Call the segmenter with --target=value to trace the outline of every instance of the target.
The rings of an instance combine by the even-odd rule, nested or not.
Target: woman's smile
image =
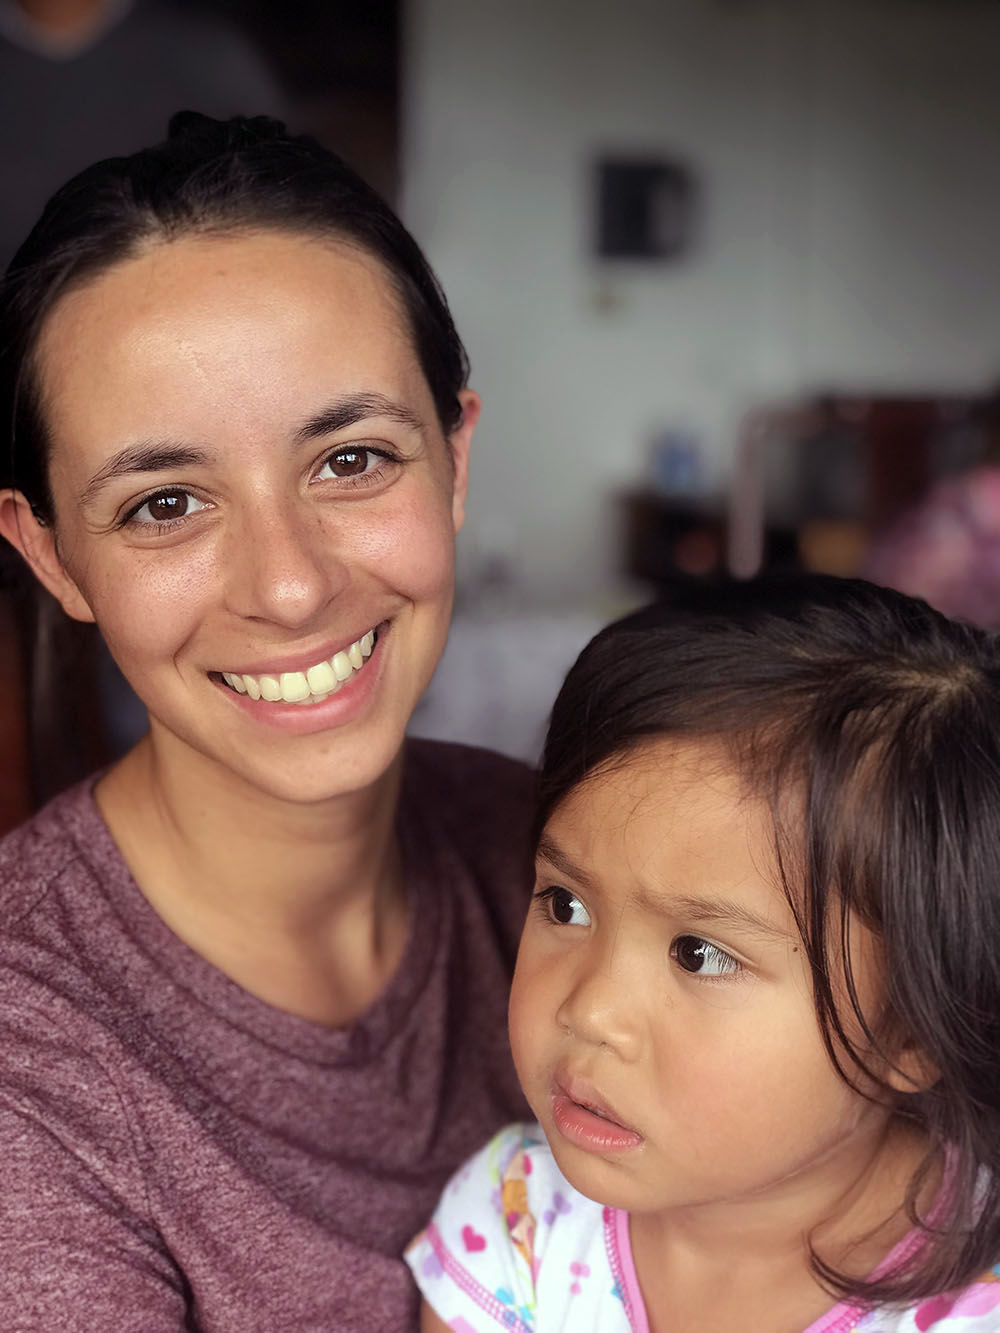
[[[255,701],[313,704],[336,692],[365,666],[373,651],[377,638],[378,626],[351,642],[344,648],[321,654],[314,653],[312,664],[302,668],[282,663],[259,668],[220,672],[227,686],[240,695],[248,695]]]
[[[233,672],[211,673],[213,679],[243,715],[258,723],[298,735],[312,734],[356,721],[367,708],[374,707],[385,645],[390,637],[390,625],[384,621],[347,646],[323,657],[304,670],[285,670],[275,667],[257,672]]]

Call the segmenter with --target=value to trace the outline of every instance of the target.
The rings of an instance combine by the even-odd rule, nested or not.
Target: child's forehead
[[[737,760],[730,742],[720,736],[657,736],[611,758],[588,774],[569,795],[580,804],[616,805],[633,816],[659,815],[695,802],[710,810],[713,803],[728,811],[733,807],[758,806],[763,802]]]
[[[598,863],[605,858],[615,859],[639,875],[666,871],[680,863],[704,862],[708,874],[723,846],[733,855],[766,865],[772,874],[773,823],[768,803],[751,789],[735,760],[720,741],[685,738],[653,740],[595,769],[569,793],[548,821],[541,845],[571,843],[579,855]]]

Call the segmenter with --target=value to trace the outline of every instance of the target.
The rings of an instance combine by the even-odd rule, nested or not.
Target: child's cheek
[[[533,1092],[537,1084],[546,1080],[548,1064],[556,1026],[554,1015],[559,1000],[547,992],[552,988],[546,986],[544,972],[530,948],[522,945],[512,985],[509,1003],[509,1031],[511,1048],[518,1076],[532,1104]]]

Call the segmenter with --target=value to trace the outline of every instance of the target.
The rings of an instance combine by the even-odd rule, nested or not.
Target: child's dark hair
[[[682,590],[600,632],[576,660],[553,708],[542,764],[538,830],[575,786],[653,739],[708,738],[724,745],[752,790],[769,800],[782,885],[798,922],[812,971],[815,1007],[826,1047],[841,1076],[853,1084],[859,1070],[875,1078],[892,1110],[924,1128],[931,1150],[910,1185],[906,1206],[917,1224],[916,1199],[946,1149],[949,1179],[918,1253],[893,1270],[865,1282],[843,1276],[813,1254],[814,1271],[831,1292],[875,1303],[910,1302],[968,1284],[1000,1259],[1000,637],[946,619],[923,602],[865,582],[806,575]],[[853,978],[846,925],[853,914],[875,932],[884,950],[886,1004],[879,1014],[862,1013]],[[906,1042],[940,1075],[928,1090],[898,1094],[869,1070],[869,1052],[891,1061]],[[850,1038],[834,997],[847,995],[867,1048]]]
[[[442,292],[419,247],[387,204],[336,155],[307,137],[289,135],[280,122],[262,117],[217,121],[193,111],[173,116],[166,141],[131,155],[98,162],[69,181],[50,200],[36,226],[15,255],[0,286],[0,484],[20,488],[41,520],[52,522],[52,499],[47,477],[47,440],[33,355],[44,320],[61,295],[141,251],[143,245],[188,234],[224,234],[266,229],[343,242],[367,252],[382,263],[400,298],[410,324],[416,352],[433,397],[443,431],[449,436],[462,418],[458,392],[466,383],[469,365]]]

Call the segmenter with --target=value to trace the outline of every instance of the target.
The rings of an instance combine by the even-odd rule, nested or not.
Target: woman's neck
[[[184,942],[243,987],[269,1003],[328,1026],[347,1026],[373,1000],[400,962],[406,935],[406,907],[400,854],[394,830],[402,757],[371,787],[320,804],[296,806],[219,775],[210,762],[188,754],[181,766],[168,748],[145,739],[100,781],[96,794],[98,806],[140,889],[163,920]]]

